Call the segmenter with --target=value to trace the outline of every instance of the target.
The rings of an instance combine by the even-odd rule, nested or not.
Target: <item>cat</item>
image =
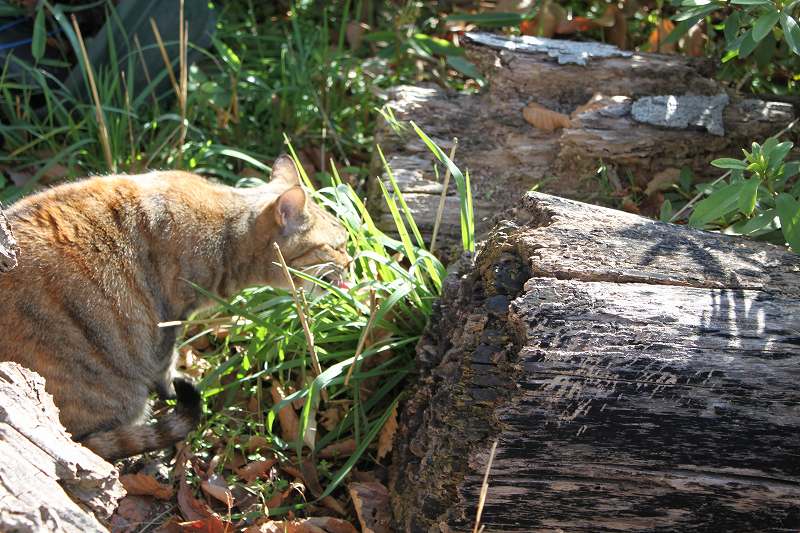
[[[257,188],[239,189],[212,183],[192,173],[164,170],[141,175],[96,177],[58,186],[20,200],[5,211],[19,246],[18,267],[0,277],[0,361],[15,361],[42,374],[60,412],[60,420],[75,439],[109,461],[167,447],[184,438],[199,422],[202,398],[191,382],[175,375],[176,328],[158,327],[161,322],[184,319],[192,312],[207,303],[188,281],[226,298],[247,286],[261,284],[286,288],[287,281],[277,259],[273,243],[277,243],[288,265],[298,270],[327,269],[327,274],[343,272],[350,260],[346,250],[347,233],[341,223],[306,197],[292,159],[284,155],[275,161],[270,182]],[[142,423],[148,418],[148,397],[153,390],[162,398],[177,398],[176,408],[151,426]]]

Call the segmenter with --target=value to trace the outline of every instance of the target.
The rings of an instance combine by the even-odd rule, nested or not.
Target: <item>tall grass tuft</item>
[[[440,293],[446,269],[427,249],[399,188],[383,189],[399,240],[379,230],[352,187],[342,182],[334,168],[333,185],[313,192],[313,199],[336,215],[349,232],[349,252],[353,258],[348,275],[352,285],[345,289],[298,270],[292,272],[320,289],[307,293],[300,289],[298,294],[266,287],[247,289],[230,301],[219,301],[217,312],[206,318],[216,324],[227,317],[230,330],[214,370],[200,383],[212,408],[202,434],[226,435],[230,454],[239,449],[236,445],[253,436],[265,438],[277,456],[299,465],[304,459],[315,458],[332,443],[353,439],[355,452],[338,460],[316,461],[324,491],[317,499],[330,495],[360,461],[368,461],[367,453],[395,409],[407,377],[414,371],[414,348]],[[294,441],[285,442],[277,413],[300,402],[298,435]],[[267,385],[276,384],[289,393],[281,402],[262,405]],[[334,408],[341,408],[341,418],[328,430],[321,428],[320,414]],[[258,413],[246,413],[241,406],[251,402],[245,398],[258,398]],[[291,505],[269,510],[269,514],[281,514],[301,506]],[[309,338],[313,338],[313,352],[320,367],[316,372],[309,351]],[[464,176],[449,159],[445,160],[454,176]],[[209,439],[198,436],[194,446],[199,451]],[[469,207],[468,189],[461,205],[467,215]],[[469,250],[474,244],[474,235],[463,236]],[[436,155],[438,146],[421,134]],[[269,500],[271,488],[265,488],[264,498]],[[465,221],[464,231],[474,227]],[[393,176],[387,163],[386,175]]]

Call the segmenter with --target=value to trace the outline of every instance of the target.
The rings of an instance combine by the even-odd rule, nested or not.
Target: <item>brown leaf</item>
[[[160,483],[151,475],[139,473],[140,474],[131,474],[121,475],[119,479],[129,495],[151,496],[163,500],[170,500],[174,494],[173,488],[169,485]]]
[[[379,462],[384,457],[392,450],[393,446],[394,437],[398,427],[397,418],[397,409],[395,405],[392,412],[382,428],[379,435],[378,442],[377,458]]]
[[[283,439],[288,442],[296,442],[299,432],[299,419],[291,404],[287,404],[278,411],[278,417],[280,422]],[[286,397],[282,387],[275,382],[270,389],[270,391],[274,404],[277,404]]]
[[[331,496],[327,496],[319,501],[325,507],[333,511],[337,514],[344,517],[347,513],[344,507],[338,500]]]
[[[612,26],[605,29],[606,40],[621,49],[627,49],[628,45],[628,24],[626,16],[620,8],[615,4],[610,4],[607,8],[606,13],[612,12],[613,16],[613,22]]]
[[[389,503],[389,493],[386,487],[378,482],[353,482],[348,485],[348,491],[351,496],[363,533],[390,533],[391,515]]]
[[[668,54],[676,52],[676,44],[672,43],[666,44],[663,42],[675,28],[674,22],[667,18],[662,18],[654,30],[653,30],[648,38],[649,52]]]
[[[236,470],[237,473],[245,482],[250,483],[259,478],[264,477],[268,474],[277,461],[274,459],[269,459],[252,462],[243,467]]]
[[[178,524],[185,533],[232,533],[234,529],[232,524],[222,520],[216,516],[212,516],[204,519],[182,522]]]
[[[681,172],[680,169],[674,168],[667,168],[655,174],[649,182],[644,192],[647,196],[651,196],[660,191],[664,191],[669,189],[671,185],[679,181]]]
[[[197,356],[191,346],[185,346],[179,350],[179,355],[176,364],[177,368],[183,373],[191,377],[199,380],[211,367],[211,364],[203,358]]]
[[[329,517],[311,517],[305,520],[311,524],[321,528],[328,533],[358,533],[358,530],[349,522],[339,518]]]
[[[304,459],[300,465],[300,470],[302,474],[304,482],[314,496],[318,498],[323,493],[323,489],[320,483],[315,462],[309,459]]]
[[[523,35],[539,36],[548,38],[555,35],[559,26],[565,22],[567,18],[567,14],[563,7],[555,3],[547,3],[544,7],[533,19],[524,21],[520,25],[520,30]]]
[[[201,480],[201,488],[207,495],[212,497],[225,504],[229,510],[233,505],[233,496],[224,479],[220,476],[216,474],[212,474],[207,480]]]
[[[703,28],[704,24],[704,20],[701,20],[688,29],[687,33],[679,40],[679,47],[686,55],[694,57],[700,57],[704,56],[705,50],[705,44],[708,38]]]
[[[557,129],[570,127],[571,123],[569,117],[563,114],[548,109],[536,103],[530,102],[523,110],[523,116],[526,121],[538,129],[551,133]]]
[[[270,445],[270,441],[266,437],[258,435],[253,435],[248,438],[247,442],[244,446],[248,453],[254,453],[259,451],[263,449],[268,449]]]
[[[352,50],[358,49],[362,42],[364,33],[369,30],[369,26],[366,24],[352,19],[347,25],[345,34],[347,42]]]
[[[343,416],[343,411],[339,405],[329,407],[319,413],[320,417],[319,423],[328,431],[332,431],[339,423]]]
[[[180,526],[181,520],[177,516],[173,516],[168,520],[159,525],[158,528],[154,530],[154,533],[183,533],[184,528]],[[112,531],[116,532],[118,531],[112,527]]]
[[[319,457],[325,459],[330,459],[340,457],[347,457],[355,453],[357,446],[355,439],[349,438],[344,440],[336,442],[327,446],[319,452]]]
[[[129,494],[120,501],[111,519],[112,530],[116,532],[123,533],[134,532],[139,530],[142,523],[146,522],[153,512],[156,505],[156,501],[150,497],[133,495]]]

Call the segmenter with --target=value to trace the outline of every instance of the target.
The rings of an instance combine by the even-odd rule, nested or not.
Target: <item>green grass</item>
[[[192,443],[196,454],[202,457],[223,456],[217,468],[231,486],[244,483],[227,464],[235,454],[247,455],[246,444],[254,435],[265,439],[270,449],[247,457],[251,461],[273,455],[296,467],[305,459],[314,460],[327,445],[354,438],[356,451],[337,460],[315,460],[323,491],[317,498],[306,495],[313,503],[337,490],[355,465],[367,466],[375,461],[373,445],[402,395],[407,377],[414,371],[414,348],[441,290],[446,269],[427,249],[398,189],[383,191],[400,239],[392,238],[378,229],[352,187],[342,183],[334,171],[334,185],[313,192],[314,200],[335,214],[349,232],[349,252],[354,259],[348,276],[353,286],[345,290],[303,273],[294,272],[323,290],[297,295],[303,303],[322,372],[315,376],[309,347],[292,293],[267,287],[250,288],[228,302],[218,300],[218,309],[193,322],[193,327],[207,319],[218,327],[221,323],[231,331],[211,361],[213,370],[200,382],[208,405],[207,420]],[[297,440],[284,441],[277,411],[291,407],[296,400],[303,403],[298,413],[300,430]],[[323,429],[320,414],[332,406],[341,406],[341,417],[333,428]],[[288,480],[284,478],[257,486],[266,501]],[[293,393],[278,403],[270,401],[269,386],[276,383]],[[274,516],[304,508],[301,502],[293,501],[267,512]],[[470,218],[470,193],[466,189],[460,205],[465,218]],[[419,132],[436,156],[446,158],[435,144]],[[454,175],[464,176],[454,164],[447,159]],[[254,403],[260,407],[254,413],[244,408]],[[474,235],[465,235],[465,243],[474,243]],[[471,219],[463,230],[472,231]]]

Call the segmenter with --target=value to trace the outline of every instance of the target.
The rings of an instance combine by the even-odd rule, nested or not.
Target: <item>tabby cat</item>
[[[307,199],[291,157],[283,156],[275,162],[269,184],[244,190],[211,183],[196,175],[179,171],[97,177],[59,186],[20,200],[6,211],[19,245],[19,266],[0,278],[0,361],[15,361],[40,373],[60,410],[61,421],[73,437],[106,459],[112,460],[166,447],[183,438],[199,422],[201,398],[191,383],[175,376],[175,352],[176,328],[159,328],[158,323],[183,318],[206,303],[187,280],[226,298],[246,286],[261,284],[282,287],[287,283],[275,256],[274,243],[278,244],[288,265],[297,269],[324,268],[340,271],[350,261],[345,249],[347,233],[336,219]],[[151,427],[142,423],[148,418],[148,395],[154,390],[162,398],[177,397],[177,407]]]

